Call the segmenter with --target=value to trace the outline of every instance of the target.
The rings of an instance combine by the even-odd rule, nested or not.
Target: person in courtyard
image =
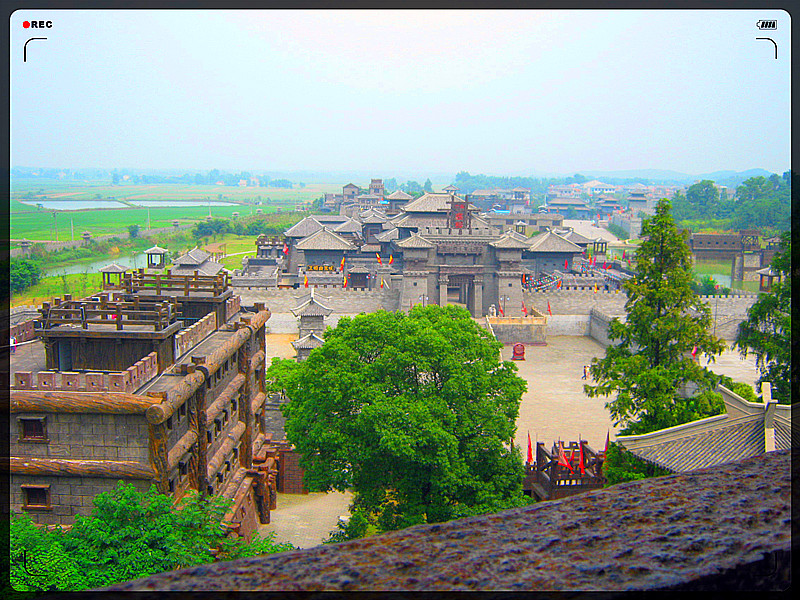
[[[583,369],[583,375],[581,379],[585,380],[587,379],[588,371],[588,366],[584,366]]]

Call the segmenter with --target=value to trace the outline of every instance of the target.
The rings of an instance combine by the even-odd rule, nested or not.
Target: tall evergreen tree
[[[626,303],[627,319],[624,323],[615,318],[610,325],[609,338],[617,343],[608,347],[605,357],[594,362],[590,370],[597,384],[584,386],[590,397],[616,395],[607,405],[616,424],[622,426],[625,434],[641,434],[684,423],[720,413],[724,406],[719,395],[712,391],[718,380],[716,375],[699,364],[691,352],[712,358],[722,352],[725,344],[709,332],[712,323],[711,310],[692,290],[692,260],[684,234],[678,230],[672,217],[670,201],[663,199],[658,203],[656,214],[642,223],[642,235],[645,239],[637,252],[636,275],[623,286],[629,298]],[[685,397],[694,390],[694,397]]]

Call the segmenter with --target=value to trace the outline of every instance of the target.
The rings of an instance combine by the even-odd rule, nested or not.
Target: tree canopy
[[[69,530],[48,531],[37,528],[26,513],[12,517],[10,524],[11,559],[10,584],[18,591],[45,591],[50,589],[72,591],[101,587],[177,568],[256,555],[280,552],[295,549],[290,543],[274,544],[272,536],[256,538],[247,544],[240,538],[228,538],[221,522],[232,501],[220,497],[204,498],[195,493],[187,495],[174,510],[173,497],[158,493],[153,486],[147,493],[138,492],[132,484],[120,482],[116,489],[99,494],[93,499],[94,507],[91,517],[77,516],[73,527]]]
[[[624,434],[642,434],[720,413],[724,409],[721,397],[713,391],[719,378],[692,358],[692,351],[711,358],[723,352],[724,343],[710,333],[711,310],[692,290],[692,266],[691,255],[684,236],[677,228],[670,213],[671,203],[665,199],[659,202],[654,216],[642,223],[642,236],[646,239],[637,250],[635,276],[622,285],[628,296],[626,304],[627,319],[624,323],[615,318],[610,325],[609,338],[617,343],[608,347],[604,358],[594,360],[590,370],[597,384],[584,386],[590,397],[616,395],[607,405],[616,425],[622,425]],[[694,397],[683,397],[696,385],[697,393]]]
[[[339,320],[338,326],[325,332],[325,343],[301,363],[276,358],[266,374],[269,381],[291,398],[284,409],[287,436],[301,454],[306,484],[311,491],[355,490],[354,509],[375,516],[379,529],[390,530],[424,522],[437,522],[528,503],[521,491],[523,465],[519,449],[513,445],[514,427],[526,382],[517,375],[515,364],[499,360],[500,344],[474,322],[466,310],[457,306],[416,306],[407,314],[382,311]]]
[[[781,280],[774,283],[770,292],[761,295],[748,311],[748,318],[740,323],[735,344],[743,356],[755,355],[760,374],[758,383],[771,382],[773,397],[783,403],[791,403],[791,381],[793,380],[791,354],[792,347],[791,326],[791,239],[790,232],[785,232],[782,237],[782,244],[784,251],[776,254],[772,262],[772,269],[781,276]]]

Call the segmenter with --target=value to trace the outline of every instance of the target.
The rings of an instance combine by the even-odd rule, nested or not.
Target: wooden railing
[[[191,275],[180,275],[172,274],[170,269],[164,274],[146,274],[142,268],[134,272],[124,274],[122,285],[127,293],[153,291],[157,295],[163,294],[188,296],[193,292],[209,292],[214,296],[218,296],[225,292],[229,286],[228,273],[223,271],[216,275],[200,275],[197,270]]]
[[[63,302],[59,298],[55,298],[52,304],[48,302],[42,304],[40,320],[45,330],[58,325],[75,324],[79,325],[84,329],[88,329],[90,325],[105,325],[114,324],[117,330],[124,330],[125,325],[152,325],[155,331],[163,330],[179,318],[179,308],[176,301],[142,302],[135,298],[132,302],[110,301],[107,296],[101,294],[96,299],[85,299],[74,302],[68,294]]]

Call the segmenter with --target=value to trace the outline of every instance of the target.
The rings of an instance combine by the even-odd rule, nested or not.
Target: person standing
[[[16,338],[12,336],[11,338],[10,336],[10,352],[11,354],[15,354],[15,353],[17,342]]]
[[[588,366],[584,366],[583,369],[583,374],[582,379],[585,380],[587,379],[588,371]]]

